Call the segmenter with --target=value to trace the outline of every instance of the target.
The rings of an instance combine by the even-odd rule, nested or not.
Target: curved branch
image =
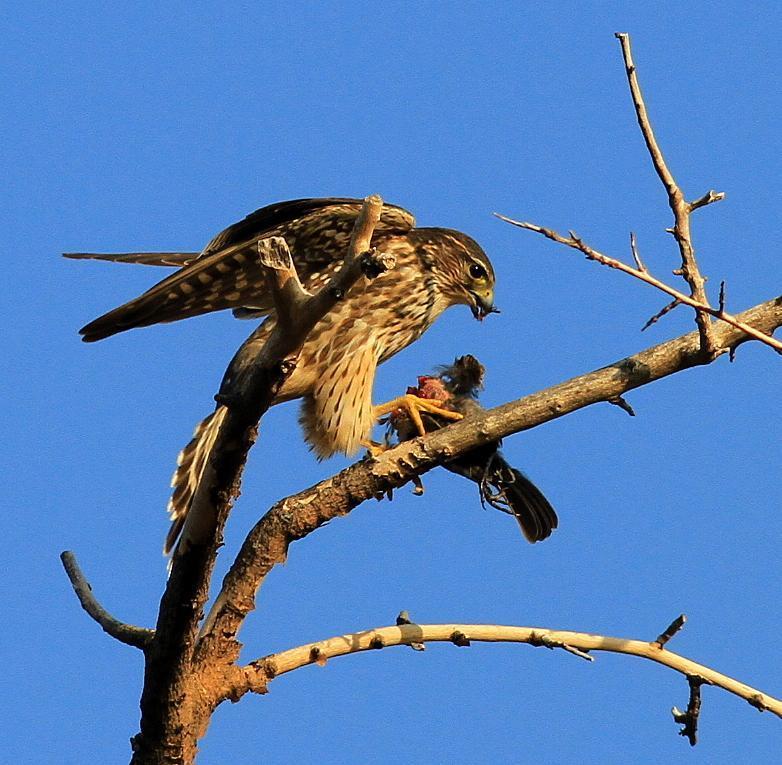
[[[84,576],[79,566],[74,553],[70,551],[63,551],[60,556],[64,568],[74,590],[85,612],[110,636],[123,643],[143,650],[148,647],[154,636],[154,630],[131,625],[120,621],[114,617],[98,602],[93,593],[91,586]]]
[[[197,652],[199,659],[231,663],[238,658],[240,645],[236,637],[244,619],[255,606],[255,596],[265,577],[275,565],[284,562],[289,544],[307,535],[332,519],[343,516],[371,497],[381,498],[394,489],[441,463],[486,443],[536,426],[592,404],[614,400],[626,392],[682,370],[709,363],[712,359],[701,352],[698,332],[693,332],[545,390],[483,412],[420,438],[405,442],[373,459],[367,458],[319,484],[275,504],[250,532],[224,580],[222,588],[203,626]],[[739,320],[768,334],[782,325],[782,300],[781,296],[740,314]],[[749,339],[745,333],[727,323],[713,327],[718,348],[733,347]]]
[[[265,693],[269,680],[312,663],[324,664],[328,659],[379,648],[416,643],[439,642],[452,642],[458,645],[469,645],[469,641],[524,643],[537,646],[575,650],[585,654],[599,651],[623,654],[646,659],[668,667],[686,676],[699,678],[704,683],[716,686],[743,699],[761,711],[768,710],[782,719],[782,701],[717,671],[666,649],[657,641],[648,642],[572,631],[552,630],[546,628],[477,624],[408,624],[379,628],[330,638],[326,640],[308,644],[267,656],[238,669],[239,674],[231,679],[236,682],[226,690],[226,696],[236,699],[248,692]]]

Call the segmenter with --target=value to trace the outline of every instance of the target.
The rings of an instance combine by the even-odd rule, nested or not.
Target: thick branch
[[[656,171],[666,190],[670,207],[673,213],[675,222],[672,232],[677,241],[682,261],[682,275],[690,286],[692,299],[698,304],[708,306],[709,302],[705,289],[705,280],[701,274],[697,264],[691,238],[690,215],[693,210],[724,198],[724,194],[711,191],[694,202],[688,202],[668,167],[653,131],[638,80],[636,67],[633,61],[629,35],[625,33],[615,33],[620,42],[630,90],[639,126]],[[699,329],[702,350],[707,354],[713,354],[717,348],[710,321],[705,310],[696,310],[696,321]]]
[[[498,213],[493,213],[496,217],[515,226],[540,234],[551,240],[582,252],[589,259],[611,268],[624,272],[660,290],[674,298],[673,302],[667,305],[644,326],[644,330],[678,304],[685,304],[694,308],[698,311],[707,313],[735,327],[751,337],[771,347],[779,353],[782,353],[782,342],[761,331],[724,310],[723,290],[721,293],[720,308],[713,308],[707,303],[702,303],[670,286],[651,275],[646,267],[637,268],[595,250],[572,232],[566,237],[553,230],[528,222],[514,220]],[[710,355],[716,355],[722,350],[715,345]]]
[[[241,476],[248,452],[255,440],[259,419],[272,403],[282,383],[293,369],[301,346],[309,332],[366,270],[374,276],[389,267],[389,260],[380,256],[364,256],[383,206],[379,196],[367,197],[354,227],[350,250],[338,274],[317,294],[309,297],[300,284],[286,243],[278,237],[257,242],[258,256],[281,318],[261,348],[257,330],[236,354],[224,379],[218,400],[228,408],[213,448],[208,469],[191,510],[178,552],[173,558],[171,574],[161,602],[155,638],[148,649],[142,703],[141,733],[134,738],[134,763],[191,761],[195,753],[195,741],[203,734],[213,707],[213,696],[204,683],[188,683],[193,674],[196,638],[223,529],[235,497],[239,494]]]
[[[265,657],[237,670],[230,687],[225,689],[225,696],[235,700],[247,692],[266,692],[268,683],[276,677],[312,663],[323,664],[331,658],[384,647],[432,642],[455,642],[454,636],[459,634],[459,642],[466,645],[471,641],[524,643],[536,646],[569,649],[587,654],[599,651],[623,654],[646,659],[668,667],[689,677],[698,677],[702,681],[721,688],[743,699],[760,710],[767,710],[782,718],[782,701],[708,667],[663,648],[659,643],[625,639],[581,632],[553,630],[547,628],[472,624],[441,624],[427,625],[413,624],[409,625],[389,626],[335,637],[322,641],[301,646]]]
[[[83,608],[90,617],[97,622],[106,633],[120,642],[143,650],[148,646],[154,636],[153,630],[124,623],[118,620],[102,607],[93,594],[91,586],[84,576],[73,553],[65,550],[60,557],[64,568],[74,590]]]
[[[305,536],[332,519],[344,515],[369,498],[380,497],[440,463],[486,443],[541,424],[595,403],[609,401],[628,391],[679,371],[709,362],[700,351],[699,334],[695,332],[659,345],[605,367],[459,422],[420,438],[405,442],[373,459],[366,459],[309,489],[278,502],[251,530],[224,581],[222,589],[206,621],[199,654],[219,656],[226,664],[236,660],[240,647],[236,636],[245,617],[254,608],[256,592],[271,569],[285,560],[289,543]],[[740,314],[739,321],[769,334],[782,324],[782,296]],[[718,348],[732,347],[748,340],[747,334],[732,326],[724,323],[715,326],[715,338]]]

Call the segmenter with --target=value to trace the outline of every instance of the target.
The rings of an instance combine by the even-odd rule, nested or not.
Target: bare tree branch
[[[645,331],[681,304],[678,298],[677,298],[667,304],[654,315],[642,326],[641,331]]]
[[[647,272],[647,268],[641,259],[640,255],[638,251],[637,242],[637,238],[634,232],[630,232],[630,242],[631,252],[634,260],[636,264],[637,269],[642,272]]]
[[[674,303],[668,305],[645,325],[644,329],[649,326],[674,307],[676,303],[689,305],[697,311],[707,313],[735,327],[753,338],[762,342],[782,354],[782,342],[742,321],[737,317],[724,311],[722,299],[720,308],[713,308],[707,303],[702,303],[666,284],[650,274],[647,269],[641,270],[597,251],[586,243],[572,231],[566,237],[553,230],[533,223],[515,220],[495,212],[496,217],[515,226],[538,233],[547,238],[581,252],[589,259],[611,268],[616,269],[633,276],[653,286],[674,298]],[[711,350],[709,355],[717,355],[728,349],[719,345],[711,332]]]
[[[551,648],[560,648],[590,659],[593,652],[611,652],[644,658],[670,668],[691,678],[698,678],[699,684],[706,683],[720,688],[743,699],[756,708],[770,711],[782,719],[782,701],[708,667],[666,649],[657,641],[648,642],[573,631],[551,630],[546,628],[477,624],[409,624],[383,627],[339,636],[290,649],[258,659],[243,667],[236,667],[224,689],[224,696],[236,700],[247,692],[266,693],[269,682],[277,677],[313,663],[325,664],[329,659],[383,647],[434,642],[454,642],[453,635],[460,634],[468,641],[523,643]]]
[[[698,199],[689,202],[690,211],[693,211],[701,207],[703,207],[722,200],[726,197],[724,192],[716,192],[713,190],[709,190],[708,192]]]
[[[692,302],[686,302],[692,306],[710,306],[705,289],[705,281],[698,268],[692,243],[690,225],[690,214],[694,210],[725,198],[723,193],[711,191],[693,202],[688,202],[668,167],[653,131],[639,83],[635,64],[633,60],[629,35],[625,33],[615,33],[620,42],[630,90],[639,126],[656,171],[666,190],[670,207],[673,213],[675,222],[672,232],[678,244],[682,261],[682,275],[690,286]],[[712,313],[701,308],[696,311],[696,321],[699,329],[702,351],[707,354],[713,354],[717,349],[711,328],[711,323],[706,313]]]
[[[341,269],[318,294],[310,296],[302,289],[285,241],[277,237],[258,242],[258,256],[281,316],[268,340],[261,346],[257,330],[242,346],[232,361],[218,395],[220,403],[229,407],[214,446],[198,505],[191,508],[192,522],[185,530],[188,535],[172,563],[171,573],[161,603],[155,636],[146,653],[145,682],[141,702],[142,717],[140,733],[133,739],[134,763],[193,761],[197,739],[205,732],[213,707],[212,679],[193,663],[196,638],[223,529],[235,497],[239,494],[241,477],[247,454],[255,440],[259,420],[294,367],[301,346],[310,330],[342,297],[362,274],[377,275],[393,265],[393,259],[368,252],[370,241],[382,209],[382,198],[375,196],[366,198],[354,228],[349,251]]]
[[[633,408],[625,398],[624,399],[621,395],[613,398],[608,399],[608,403],[618,407],[624,411],[630,416],[633,417],[635,416],[635,412]]]
[[[154,630],[140,627],[121,622],[110,614],[97,600],[93,594],[91,586],[84,576],[79,566],[74,553],[69,551],[63,551],[60,556],[64,568],[74,590],[85,612],[109,635],[122,643],[144,650],[154,637]]]
[[[674,706],[671,711],[675,722],[683,725],[682,729],[679,731],[679,735],[688,738],[690,745],[695,746],[697,742],[697,732],[702,700],[701,697],[701,686],[704,684],[712,684],[705,678],[698,675],[688,675],[688,681],[690,692],[687,709],[683,712]],[[755,706],[754,700],[756,699],[757,694],[749,701]]]
[[[226,577],[221,590],[206,620],[198,650],[199,657],[229,664],[237,659],[240,648],[237,635],[245,616],[255,607],[255,594],[271,569],[285,560],[289,544],[307,535],[328,521],[346,514],[370,497],[381,498],[392,490],[441,463],[486,443],[536,426],[592,404],[614,400],[623,393],[679,371],[710,362],[700,351],[699,333],[695,332],[661,344],[597,370],[466,419],[420,438],[405,442],[373,459],[367,458],[332,477],[275,504],[250,532]],[[782,300],[781,296],[738,315],[738,321],[752,330],[767,333],[782,325]],[[716,349],[728,349],[749,339],[748,334],[730,324],[714,325]]]
[[[621,394],[679,371],[712,362],[717,356],[753,338],[782,353],[782,344],[771,336],[782,323],[782,295],[734,317],[726,312],[724,287],[716,310],[710,306],[691,242],[690,213],[724,197],[713,190],[689,203],[668,168],[651,127],[626,34],[618,34],[639,125],[657,173],[667,192],[682,264],[678,271],[690,286],[689,296],[652,277],[641,259],[634,235],[630,245],[636,268],[595,251],[571,232],[568,238],[546,228],[498,216],[582,252],[588,258],[637,277],[674,298],[650,323],[681,303],[695,308],[698,330],[550,388],[484,412],[360,462],[306,490],[278,502],[259,520],[244,542],[199,633],[217,552],[234,498],[238,495],[244,465],[261,417],[294,367],[305,336],[363,274],[371,277],[393,266],[393,261],[368,249],[383,204],[379,197],[368,197],[356,222],[349,252],[338,274],[315,296],[303,289],[284,240],[275,238],[257,242],[257,254],[274,300],[278,322],[270,336],[257,329],[235,354],[215,399],[226,410],[202,485],[191,509],[161,604],[155,632],[121,624],[96,603],[71,554],[63,554],[63,562],[84,608],[111,635],[144,649],[146,661],[140,732],[133,742],[135,764],[189,763],[217,705],[225,699],[237,700],[247,692],[264,693],[271,679],[309,663],[323,664],[334,656],[395,645],[445,641],[467,648],[473,640],[516,642],[561,649],[591,662],[591,651],[610,651],[640,656],[687,674],[691,692],[687,712],[673,711],[692,744],[696,738],[701,683],[713,683],[747,700],[754,707],[782,716],[782,701],[667,650],[664,646],[683,624],[681,617],[651,643],[573,632],[491,625],[419,625],[400,622],[396,625],[334,638],[265,657],[244,667],[238,665],[240,627],[254,606],[258,590],[273,567],[286,559],[289,544],[373,497],[380,499],[432,468],[481,445],[536,426],[597,402],[610,402],[633,414]]]

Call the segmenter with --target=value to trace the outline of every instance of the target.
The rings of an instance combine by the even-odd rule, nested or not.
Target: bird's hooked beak
[[[469,290],[470,301],[469,305],[474,317],[481,322],[489,314],[501,312],[493,305],[493,290],[489,289],[480,292],[472,290]]]

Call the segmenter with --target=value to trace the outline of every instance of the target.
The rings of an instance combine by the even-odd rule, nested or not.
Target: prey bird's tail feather
[[[536,485],[518,470],[513,469],[514,479],[513,483],[506,487],[506,494],[511,509],[526,539],[533,543],[547,539],[558,525],[558,518],[554,509]]]
[[[180,267],[187,265],[199,257],[199,253],[193,252],[138,252],[136,253],[63,253],[64,257],[71,259],[98,260],[120,263],[124,263],[159,266]]]
[[[558,525],[558,518],[555,510],[537,486],[521,472],[508,464],[501,455],[497,452],[488,468],[484,478],[484,483],[489,485],[491,491],[482,483],[481,488],[482,497],[493,506],[506,511],[515,517],[525,538],[532,543],[547,539]]]
[[[538,487],[520,471],[512,467],[494,447],[477,450],[444,464],[446,468],[465,477],[478,484],[482,502],[515,517],[525,538],[531,543],[539,542],[549,537],[558,524],[558,518],[554,509]]]
[[[168,504],[168,512],[172,522],[165,541],[164,554],[168,555],[186,549],[190,537],[197,532],[200,525],[210,519],[199,516],[199,511],[206,507],[210,507],[208,492],[209,487],[210,459],[214,445],[228,410],[222,405],[198,424],[191,440],[179,454],[176,469],[171,482],[173,492]]]

